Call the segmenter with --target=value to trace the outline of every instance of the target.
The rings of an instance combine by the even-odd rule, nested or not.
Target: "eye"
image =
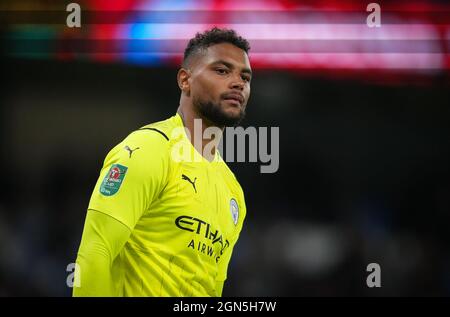
[[[216,68],[215,72],[216,70],[216,74],[217,73],[221,75],[224,75],[228,73],[228,70],[224,68]]]
[[[251,79],[250,76],[246,75],[242,75],[241,78],[246,82],[250,82]]]

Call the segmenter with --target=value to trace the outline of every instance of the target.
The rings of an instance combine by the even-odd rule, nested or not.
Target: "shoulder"
[[[160,134],[158,135],[163,138],[170,143],[173,133],[174,129],[179,128],[181,123],[182,128],[181,120],[177,114],[168,119],[148,124],[132,132],[141,135]]]
[[[170,138],[172,131],[176,126],[174,116],[165,120],[148,124],[131,132],[119,143],[111,149],[106,158],[106,161],[113,159],[135,159],[129,161],[148,161],[154,159],[168,159],[171,142]]]
[[[176,115],[164,120],[148,124],[137,129],[131,132],[122,142],[123,143],[129,141],[138,144],[154,146],[160,146],[167,149],[173,141],[172,138],[173,130],[179,126],[179,122],[177,115]]]

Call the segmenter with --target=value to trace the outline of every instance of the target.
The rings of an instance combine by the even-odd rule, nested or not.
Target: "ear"
[[[181,91],[189,96],[190,92],[190,88],[189,79],[191,74],[189,70],[184,68],[180,68],[177,74],[177,79],[178,85]]]

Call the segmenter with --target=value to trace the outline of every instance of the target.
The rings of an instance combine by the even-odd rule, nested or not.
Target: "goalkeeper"
[[[229,262],[243,225],[246,209],[243,192],[237,180],[217,150],[224,127],[237,125],[243,119],[250,92],[251,70],[248,55],[249,43],[232,30],[214,28],[196,36],[190,40],[185,50],[182,66],[178,72],[177,79],[181,92],[180,103],[176,114],[166,120],[147,125],[131,133],[108,153],[105,160],[88,206],[82,237],[76,260],[80,283],[73,290],[73,296],[221,296]],[[212,140],[202,138],[206,128],[215,128],[217,132]],[[177,156],[180,148],[190,155]],[[193,127],[200,122],[201,130]],[[199,138],[200,142],[192,141]]]

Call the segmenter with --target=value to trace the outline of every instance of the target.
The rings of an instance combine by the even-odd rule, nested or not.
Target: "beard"
[[[194,97],[193,102],[194,108],[198,113],[203,118],[211,122],[216,126],[221,127],[233,127],[237,125],[242,121],[245,116],[245,108],[241,107],[238,115],[231,115],[224,111],[220,105],[212,102],[211,101],[207,102],[202,101]]]

